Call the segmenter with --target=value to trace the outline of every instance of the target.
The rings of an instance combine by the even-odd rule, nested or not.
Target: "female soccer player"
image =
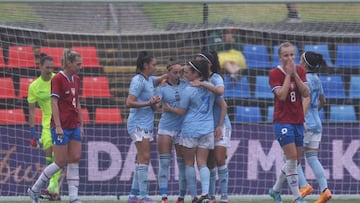
[[[214,135],[213,106],[215,98],[215,95],[206,88],[193,86],[187,86],[184,91],[183,97],[181,98],[179,107],[175,108],[168,105],[164,104],[164,110],[172,112],[180,115],[184,115],[184,118],[181,130],[182,142],[182,151],[185,161],[185,173],[187,185],[193,199],[192,202],[196,202],[199,203],[203,201],[209,201],[209,190],[210,172],[207,166],[207,161],[209,150],[214,148]],[[209,73],[207,63],[203,61],[190,61],[184,69],[184,77],[190,82],[197,80],[206,81],[209,79]],[[196,175],[194,166],[195,158],[200,172],[202,193],[201,197],[197,198]]]
[[[297,165],[300,164],[303,143],[304,121],[304,114],[302,104],[302,98],[306,98],[309,97],[309,91],[306,83],[306,74],[304,68],[300,66],[296,66],[294,61],[295,57],[294,47],[290,42],[285,42],[280,45],[278,50],[281,63],[281,65],[271,70],[269,74],[269,82],[275,97],[274,98],[274,111],[273,122],[275,135],[284,152],[286,161],[274,186],[269,189],[269,195],[274,199],[276,203],[282,202],[280,192],[283,183],[286,179],[295,199],[294,202],[306,202],[300,195],[297,170]]]
[[[209,85],[208,83],[197,80],[191,82],[191,85],[196,86],[201,86],[206,88],[211,91],[217,95],[222,96],[224,93],[224,81],[222,77],[219,73],[220,66],[219,63],[217,53],[215,52],[209,53],[211,52],[203,52],[196,55],[195,60],[200,61],[204,61],[208,64],[210,77],[210,80],[213,85]]]
[[[160,157],[158,179],[160,194],[162,197],[161,203],[168,203],[167,197],[168,193],[169,167],[171,156],[172,145],[175,145],[177,160],[179,171],[179,196],[177,203],[183,202],[186,191],[185,176],[185,167],[184,160],[181,154],[181,146],[179,145],[180,133],[183,118],[184,117],[167,111],[163,111],[159,122],[158,131],[158,138],[157,136],[159,156]],[[180,63],[176,62],[172,62],[167,67],[167,84],[163,86],[158,86],[157,91],[158,95],[162,98],[162,103],[166,103],[173,107],[178,107],[180,102],[181,95],[188,84],[187,82],[181,79],[182,75],[182,67]]]
[[[226,162],[227,154],[227,148],[230,147],[231,129],[231,123],[227,113],[227,104],[222,96],[224,92],[224,81],[222,77],[219,73],[220,66],[218,59],[217,54],[214,50],[212,53],[204,52],[196,55],[196,60],[200,61],[205,60],[210,68],[210,81],[215,86],[209,86],[211,91],[217,95],[215,104],[214,105],[214,116],[215,138],[215,145],[214,150],[209,150],[208,162],[207,164],[209,168],[210,172],[210,184],[209,193],[211,200],[210,202],[216,202],[215,196],[216,184],[216,167],[218,174],[219,178],[221,198],[220,199],[220,203],[224,202],[228,202],[228,170]]]
[[[137,59],[136,75],[132,78],[126,103],[126,107],[130,108],[130,111],[127,124],[127,128],[128,132],[135,144],[137,151],[137,163],[134,174],[130,193],[128,201],[130,203],[135,203],[139,202],[146,203],[152,203],[153,201],[147,196],[147,176],[150,159],[151,146],[151,142],[153,139],[154,117],[154,113],[161,101],[161,96],[155,96],[155,91],[154,86],[157,82],[157,77],[152,76],[156,71],[156,59],[145,51],[140,53]],[[136,197],[140,192],[140,198]]]
[[[46,164],[49,165],[54,162],[54,159],[52,147],[52,141],[50,129],[51,115],[51,80],[54,76],[54,62],[52,57],[45,54],[40,54],[40,63],[39,68],[41,72],[40,76],[30,84],[28,94],[27,100],[29,105],[29,121],[31,140],[30,142],[33,147],[37,147],[39,142],[40,142],[45,153]],[[60,200],[59,189],[58,181],[61,174],[61,170],[57,171],[50,179],[49,184],[46,190],[42,191],[41,195],[47,198],[52,201],[56,200]],[[42,128],[40,141],[36,132],[35,121],[35,113],[36,105],[37,103],[42,112]]]
[[[51,81],[51,105],[52,109],[51,132],[53,143],[53,147],[55,162],[47,166],[43,171],[40,176],[32,187],[28,189],[28,195],[30,196],[34,203],[38,203],[40,194],[41,187],[58,171],[62,169],[67,163],[67,180],[69,192],[70,203],[81,203],[78,197],[79,177],[79,162],[81,155],[81,135],[83,132],[80,101],[79,102],[79,95],[80,79],[77,74],[80,70],[82,66],[82,59],[79,54],[69,49],[64,49],[62,61],[63,70],[56,74]]]
[[[306,159],[315,175],[320,188],[321,193],[319,198],[315,203],[324,203],[329,200],[332,196],[331,192],[328,188],[327,182],[324,169],[318,158],[318,152],[322,134],[322,124],[319,115],[319,110],[325,105],[326,101],[320,79],[318,78],[317,71],[321,68],[327,68],[326,63],[321,54],[309,51],[303,53],[300,59],[300,64],[306,69],[306,77],[310,91],[310,97],[304,98],[303,103],[305,118],[304,148]],[[310,184],[307,183],[301,165],[299,165],[298,169],[300,188],[301,195],[304,197],[312,193],[313,189]]]

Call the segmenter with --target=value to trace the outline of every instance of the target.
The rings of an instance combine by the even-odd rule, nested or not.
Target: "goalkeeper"
[[[54,159],[52,147],[52,140],[50,130],[50,125],[52,113],[51,108],[51,99],[50,95],[51,85],[51,80],[55,74],[53,73],[54,65],[53,58],[44,54],[41,54],[40,59],[40,65],[41,75],[35,80],[31,83],[29,87],[28,96],[27,100],[29,105],[29,116],[30,134],[31,138],[30,142],[31,146],[35,147],[39,147],[41,142],[46,158],[46,165],[53,163]],[[42,192],[42,197],[48,199],[52,201],[60,200],[59,190],[59,186],[58,182],[61,174],[61,169],[50,179],[47,189]],[[42,126],[41,139],[36,131],[35,122],[35,114],[36,102],[40,108],[42,112]]]

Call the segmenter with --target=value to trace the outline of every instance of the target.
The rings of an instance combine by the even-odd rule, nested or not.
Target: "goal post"
[[[120,0],[106,1],[92,0],[84,1],[13,0],[15,1],[0,1],[0,170],[0,196],[17,196],[25,195],[26,188],[34,182],[45,166],[45,156],[43,150],[29,146],[28,104],[26,99],[28,84],[39,75],[39,55],[45,52],[59,62],[63,48],[72,48],[83,56],[83,68],[81,72],[81,101],[86,121],[84,128],[83,151],[80,166],[80,195],[93,196],[128,195],[135,166],[136,149],[125,129],[129,110],[124,106],[131,78],[135,73],[136,57],[140,51],[147,50],[157,58],[157,75],[164,73],[170,58],[185,62],[194,59],[195,55],[205,49],[218,51],[225,83],[225,98],[229,106],[228,111],[232,124],[232,142],[228,151],[229,185],[229,194],[239,196],[258,196],[267,194],[267,189],[273,185],[282,165],[282,150],[275,138],[272,125],[273,97],[268,82],[268,71],[278,65],[277,47],[281,42],[289,41],[295,45],[297,63],[302,52],[311,50],[323,54],[329,67],[319,71],[328,102],[321,112],[323,135],[318,159],[324,164],[329,186],[336,195],[358,195],[360,186],[360,103],[360,1],[350,0],[343,1],[327,0],[295,0],[297,16],[289,15],[285,0],[191,1],[148,0],[125,1]],[[155,139],[152,148],[148,177],[149,195],[159,195],[157,180],[159,162]],[[170,165],[169,195],[178,195],[178,171],[174,155]],[[305,160],[303,166],[306,178],[315,187],[315,195],[320,193],[315,177]],[[224,68],[228,58],[240,69],[235,75]],[[282,193],[290,194],[289,190],[284,186]],[[63,187],[62,194],[67,195],[67,187]],[[160,114],[159,110],[156,115],[156,125]],[[59,64],[55,72],[62,70]],[[40,122],[36,132],[40,132]],[[41,115],[38,110],[37,121]]]

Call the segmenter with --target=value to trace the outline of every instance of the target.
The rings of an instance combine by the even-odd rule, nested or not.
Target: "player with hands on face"
[[[285,158],[285,163],[282,168],[280,174],[273,187],[269,189],[269,195],[274,199],[275,203],[282,203],[280,192],[283,184],[286,179],[293,195],[295,203],[307,203],[301,196],[299,189],[299,183],[297,171],[297,165],[300,164],[302,157],[302,151],[304,135],[304,113],[301,99],[309,97],[309,90],[306,84],[306,70],[301,66],[296,66],[294,61],[295,55],[294,46],[288,42],[284,42],[279,47],[279,55],[281,63],[282,64],[272,69],[269,74],[269,83],[273,93],[274,93],[274,110],[273,123],[275,136],[283,150]]]

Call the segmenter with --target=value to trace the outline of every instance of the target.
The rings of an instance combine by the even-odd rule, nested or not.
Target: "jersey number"
[[[205,97],[201,97],[202,103],[203,105],[201,106],[205,107],[201,109],[200,112],[202,114],[206,114],[208,113],[210,104],[209,105],[210,100],[210,96],[203,96]]]
[[[296,102],[296,95],[295,91],[291,91],[293,92],[290,92],[290,98],[291,102]]]

